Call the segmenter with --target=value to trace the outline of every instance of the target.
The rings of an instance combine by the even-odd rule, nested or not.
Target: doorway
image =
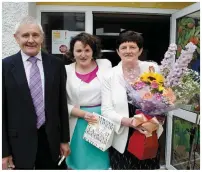
[[[113,67],[119,63],[120,59],[115,51],[116,39],[121,29],[126,29],[135,31],[141,33],[144,39],[144,50],[142,54],[139,59],[141,60],[154,61],[159,64],[163,58],[165,52],[166,52],[169,45],[170,33],[170,15],[139,14],[129,13],[111,13],[93,12],[93,34],[98,36],[102,42],[103,57],[109,59],[112,63]]]

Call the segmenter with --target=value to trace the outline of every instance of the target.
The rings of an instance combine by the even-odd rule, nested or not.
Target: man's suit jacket
[[[32,100],[22,60],[21,54],[19,51],[18,53],[2,60],[2,157],[13,156],[14,163],[17,167],[24,168],[30,168],[34,167],[37,149],[37,132],[36,123],[37,117]],[[45,84],[44,88],[45,98],[44,97],[46,122],[45,128],[49,144],[53,160],[57,161],[60,151],[60,143],[69,142],[69,122],[66,93],[66,71],[63,62],[58,58],[42,52],[42,60],[44,71]]]

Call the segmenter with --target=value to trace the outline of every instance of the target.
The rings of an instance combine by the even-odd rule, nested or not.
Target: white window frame
[[[171,170],[176,170],[176,169],[171,163],[172,146],[172,139],[173,123],[173,117],[178,117],[185,120],[190,122],[192,123],[196,123],[200,125],[200,116],[199,116],[197,121],[197,114],[192,112],[187,111],[182,109],[178,109],[170,112],[169,113],[167,117],[167,124],[166,141],[166,156],[165,162],[166,160],[166,169]]]
[[[38,5],[36,6],[37,12],[37,18],[40,22],[41,20],[41,12],[81,12],[85,13],[85,32],[92,34],[93,34],[93,12],[113,13],[122,13],[149,14],[155,14],[159,15],[172,14],[178,11],[178,10],[173,9],[169,9],[147,8],[138,8],[120,7],[112,7],[94,6],[69,6],[63,5],[65,6],[57,5]]]

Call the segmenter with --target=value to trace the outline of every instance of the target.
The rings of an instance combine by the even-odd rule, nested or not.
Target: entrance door
[[[175,110],[169,113],[167,119],[166,156],[166,169],[178,169],[180,170],[185,169],[185,170],[190,168],[189,163],[190,139],[190,130],[194,123],[198,123],[198,129],[196,132],[194,143],[194,149],[195,153],[191,158],[191,169],[200,169],[200,145],[199,140],[200,134],[199,127],[199,121],[197,117],[197,114],[183,109],[178,109],[180,110]],[[180,55],[180,52],[189,41],[193,42],[197,47],[197,52],[194,56],[194,63],[200,65],[200,3],[196,3],[179,11],[171,15],[171,20],[170,43],[176,43],[178,47],[176,58]]]
[[[119,32],[125,29],[128,30],[132,30],[139,33],[143,35],[144,41],[143,52],[139,58],[139,60],[146,61],[152,60],[160,64],[160,63],[163,58],[164,54],[167,49],[169,44],[170,22],[170,15],[143,14],[131,13],[122,13],[124,12],[119,13],[93,12],[93,34],[97,35],[101,39],[102,43],[103,54],[103,57],[109,59],[112,63],[113,66],[117,65],[120,61],[120,57],[116,54],[116,39],[118,38]]]

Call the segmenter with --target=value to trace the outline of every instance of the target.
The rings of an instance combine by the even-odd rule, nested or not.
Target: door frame
[[[167,119],[166,138],[166,160],[165,158],[166,164],[166,168],[169,170],[177,170],[171,164],[171,160],[172,142],[172,137],[173,121],[173,117],[175,116],[190,122],[195,123],[196,121],[197,115],[194,113],[182,109],[178,109],[168,113]],[[170,43],[176,43],[176,32],[177,28],[176,27],[176,23],[177,19],[195,12],[200,10],[200,4],[201,3],[197,2],[195,3],[172,14],[170,20],[171,25],[170,26]],[[198,124],[199,122],[200,116],[197,122]]]

